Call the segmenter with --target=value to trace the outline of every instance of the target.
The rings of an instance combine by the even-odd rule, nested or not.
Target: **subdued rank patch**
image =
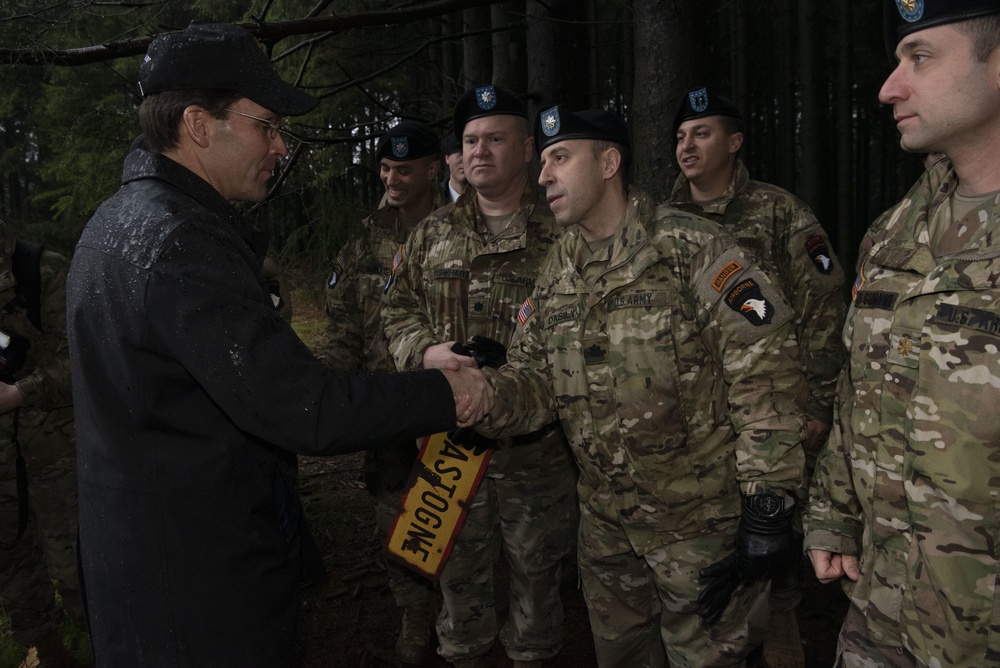
[[[407,136],[400,136],[396,137],[392,137],[391,146],[392,153],[395,158],[402,159],[406,158],[409,153],[409,141]]]
[[[387,537],[386,547],[391,556],[419,574],[433,580],[438,578],[445,565],[467,515],[469,502],[476,492],[485,473],[492,454],[489,448],[477,456],[472,450],[453,442],[447,433],[442,432],[425,438],[399,510]]]
[[[816,267],[822,274],[829,274],[833,268],[832,258],[824,238],[818,234],[814,234],[807,238],[805,242],[805,247]]]
[[[403,244],[399,244],[397,251],[393,257],[391,271],[382,292],[387,294],[393,282],[397,269],[403,264]]]
[[[882,291],[878,290],[858,290],[855,295],[855,303],[858,308],[868,308],[893,311],[899,295],[895,292]]]
[[[751,324],[758,326],[771,323],[774,313],[774,307],[764,297],[757,282],[750,277],[739,282],[725,297],[725,301],[730,308],[742,314]]]
[[[700,113],[706,110],[708,106],[708,95],[707,88],[701,88],[689,92],[688,95],[690,104],[694,112]]]
[[[589,342],[585,340],[582,342],[583,346],[584,359],[585,365],[601,364],[605,363],[607,359],[607,348],[599,341]]]
[[[519,324],[523,326],[535,311],[535,308],[529,296],[524,302],[518,312],[517,317]]]
[[[713,280],[711,285],[717,292],[721,292],[729,278],[744,267],[740,263],[734,260],[723,267],[716,275]]]
[[[995,336],[1000,336],[1000,315],[981,309],[948,304],[940,304],[933,319],[933,323],[964,327]]]

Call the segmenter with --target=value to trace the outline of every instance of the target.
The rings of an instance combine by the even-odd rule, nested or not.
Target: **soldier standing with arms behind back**
[[[613,113],[599,110],[573,113],[559,105],[541,113],[535,136],[542,151],[541,183],[558,223],[567,228],[540,268],[533,295],[523,305],[506,367],[485,371],[496,392],[494,409],[477,430],[492,436],[523,433],[559,417],[580,468],[579,564],[600,667],[663,666],[664,647],[672,666],[742,666],[751,647],[748,616],[775,564],[793,551],[790,495],[802,482],[800,386],[802,382],[788,303],[740,248],[711,221],[668,207],[656,209],[647,194],[627,185],[631,148],[624,122]]]
[[[466,343],[476,334],[507,344],[514,330],[518,308],[532,290],[539,265],[559,230],[528,176],[528,164],[535,154],[523,102],[508,92],[490,85],[467,91],[456,104],[453,127],[463,143],[463,160],[469,185],[456,203],[440,208],[410,235],[395,269],[383,313],[391,350],[400,369],[438,366],[444,362],[462,363],[451,350],[451,341]],[[439,582],[444,604],[437,625],[441,655],[459,666],[482,666],[498,634],[493,588],[493,567],[503,548],[510,570],[509,615],[498,636],[517,668],[535,667],[557,654],[562,645],[561,563],[570,549],[576,528],[575,468],[558,424],[538,424],[537,432],[497,446]]]
[[[838,644],[838,666],[949,666],[975,668],[1000,665],[1000,572],[997,482],[1000,478],[1000,355],[1000,51],[1000,4],[994,0],[884,0],[885,45],[896,65],[880,91],[880,101],[892,105],[902,148],[912,152],[940,152],[948,156],[925,171],[902,201],[873,222],[861,244],[858,272],[843,337],[851,358],[839,381],[833,432],[819,458],[805,521],[808,553],[820,582],[843,581],[851,601]]]
[[[376,148],[380,176],[386,190],[382,205],[363,221],[364,231],[338,255],[326,289],[327,335],[322,355],[329,366],[351,373],[396,371],[396,367],[389,352],[381,318],[382,299],[393,261],[410,231],[424,218],[444,202],[436,182],[440,167],[440,143],[434,131],[423,123],[404,120],[392,128],[381,138]],[[430,651],[430,633],[433,616],[433,588],[427,580],[392,560],[386,560],[390,589],[397,605],[403,609],[402,627],[395,648],[396,658],[406,665],[426,665]],[[379,535],[383,537],[390,528],[419,450],[415,441],[409,440],[366,452],[364,466],[365,484],[376,503],[376,521]]]
[[[744,121],[734,102],[703,86],[690,91],[683,98],[673,122],[677,161],[681,171],[673,187],[669,203],[719,223],[753,258],[785,296],[793,308],[801,365],[809,385],[807,433],[804,445],[807,464],[806,479],[814,467],[816,455],[830,432],[836,379],[847,356],[840,339],[846,307],[842,290],[846,287],[843,269],[832,251],[828,237],[807,205],[783,188],[749,179],[748,170],[738,156],[744,140]],[[770,620],[764,642],[764,657],[770,668],[802,668],[806,662],[794,610],[802,599],[801,562],[796,559],[772,580],[770,598]],[[798,496],[805,501],[805,487]]]
[[[69,351],[66,333],[65,282],[69,264],[63,256],[42,250],[39,245],[15,240],[4,222],[0,221],[0,407],[0,585],[4,608],[11,621],[11,635],[16,642],[31,648],[23,667],[61,668],[72,665],[71,657],[61,640],[55,590],[59,591],[63,610],[81,631],[87,631],[76,560],[77,503],[76,464],[69,368]],[[17,471],[17,457],[23,457],[24,471]]]

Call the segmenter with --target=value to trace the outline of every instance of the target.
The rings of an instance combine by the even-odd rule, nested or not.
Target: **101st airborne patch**
[[[425,437],[399,511],[387,536],[387,550],[393,558],[417,573],[436,582],[445,565],[467,515],[469,503],[474,496],[486,471],[493,449],[489,448],[480,454],[475,454],[473,450],[452,441],[450,431]]]

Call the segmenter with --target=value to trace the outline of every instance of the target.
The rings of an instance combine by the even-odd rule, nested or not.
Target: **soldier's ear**
[[[738,152],[742,146],[744,139],[744,134],[741,132],[737,132],[729,135],[729,153],[734,154]]]
[[[622,162],[622,156],[619,150],[613,146],[606,149],[602,155],[602,173],[605,180],[609,180],[613,178],[615,174],[619,172]]]

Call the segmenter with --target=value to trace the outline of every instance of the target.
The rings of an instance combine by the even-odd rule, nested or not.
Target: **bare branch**
[[[503,0],[432,0],[416,4],[384,10],[343,15],[321,16],[270,23],[240,24],[264,43],[273,42],[286,37],[333,31],[341,31],[364,26],[401,24],[463,10],[468,8],[496,4]],[[50,64],[62,66],[76,66],[144,54],[154,36],[145,36],[74,49],[25,48],[0,47],[0,65],[31,65]]]

